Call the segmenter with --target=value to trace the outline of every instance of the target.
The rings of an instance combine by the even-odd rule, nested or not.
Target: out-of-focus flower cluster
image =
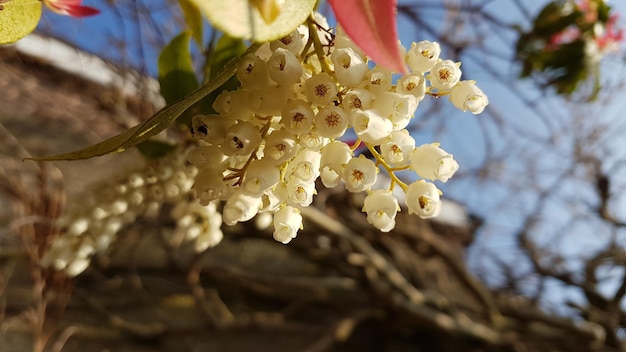
[[[184,233],[187,241],[195,241],[196,250],[200,251],[219,243],[222,239],[221,224],[221,214],[216,212],[216,205],[201,206],[196,202],[190,203],[189,194],[197,172],[196,168],[186,163],[185,158],[179,154],[169,156],[143,169],[135,171],[120,180],[113,180],[100,188],[86,199],[78,201],[75,208],[69,209],[67,213],[59,222],[62,231],[45,253],[41,262],[42,266],[65,272],[69,276],[75,276],[87,269],[94,254],[105,254],[114,242],[120,230],[133,223],[140,217],[155,218],[168,209],[162,206],[167,203],[172,204],[174,208],[167,214],[175,220],[178,232]]]
[[[533,28],[520,36],[516,47],[518,59],[522,65],[521,77],[544,76],[545,86],[554,86],[559,94],[572,94],[578,87],[579,83],[584,81],[591,77],[596,78],[596,90],[599,89],[599,63],[605,55],[619,51],[621,43],[624,38],[624,29],[619,27],[618,23],[619,15],[609,7],[606,0],[563,0],[549,2],[540,12],[533,21]]]
[[[440,58],[440,48],[437,43],[425,41],[414,43],[405,52],[406,63],[411,72],[394,80],[394,73],[378,66],[371,66],[366,56],[340,31],[333,35],[324,19],[318,16],[315,21],[281,39],[264,45],[255,53],[245,58],[236,71],[236,76],[241,84],[238,90],[221,92],[213,106],[217,114],[194,116],[193,121],[193,134],[199,146],[189,152],[188,160],[199,169],[193,188],[201,205],[208,205],[217,200],[224,201],[223,221],[227,226],[249,220],[259,213],[273,213],[274,239],[285,244],[291,241],[302,227],[302,216],[298,208],[310,206],[316,193],[315,181],[319,178],[326,188],[342,185],[350,192],[368,192],[363,209],[372,225],[382,231],[389,231],[394,228],[399,205],[392,193],[393,187],[401,187],[406,195],[405,202],[409,212],[424,218],[436,217],[441,210],[440,191],[432,181],[446,182],[458,169],[458,163],[436,143],[417,145],[406,129],[421,101],[428,95],[439,97],[448,95],[452,104],[459,109],[477,114],[483,111],[488,102],[486,95],[471,81],[461,81],[460,63]],[[386,190],[371,190],[381,169],[391,176],[391,183]],[[396,171],[412,169],[421,179],[408,185],[396,176]],[[354,150],[362,144],[373,154],[374,160],[355,155]],[[350,146],[340,139],[351,129],[359,140]]]

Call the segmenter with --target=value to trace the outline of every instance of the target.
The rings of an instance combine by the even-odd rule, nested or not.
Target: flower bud
[[[439,147],[439,143],[431,143],[422,145],[414,149],[410,158],[411,168],[421,177],[430,180],[434,180],[436,179],[445,182],[452,177],[459,167],[458,163],[454,160],[452,155],[448,153]]]
[[[276,241],[286,244],[296,237],[298,230],[302,228],[302,222],[303,218],[298,209],[291,206],[286,206],[274,213],[274,229],[273,236]]]
[[[395,218],[397,213],[400,209],[398,201],[389,190],[375,190],[368,194],[364,201],[363,211],[367,213],[367,221],[382,232],[390,232],[395,226]]]
[[[469,110],[473,114],[477,114],[482,112],[488,104],[488,97],[476,86],[474,81],[461,81],[458,85],[452,88],[449,99],[455,107],[465,112]]]

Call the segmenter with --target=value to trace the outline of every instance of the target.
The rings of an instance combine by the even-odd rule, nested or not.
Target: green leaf
[[[160,158],[173,151],[176,147],[175,145],[160,141],[152,140],[147,140],[137,145],[137,147],[142,154],[146,157],[150,159],[155,159]]]
[[[179,6],[180,6],[188,28],[192,31],[192,35],[198,46],[201,50],[204,46],[203,39],[203,21],[200,10],[196,5],[189,0],[179,0]]]
[[[169,105],[199,87],[193,68],[192,60],[189,48],[191,33],[186,31],[177,36],[164,48],[159,57],[158,62],[159,81],[161,89],[161,94]]]
[[[65,160],[74,160],[85,159],[103,155],[115,152],[121,152],[130,148],[140,143],[161,132],[171,125],[184,112],[223,84],[234,75],[237,66],[242,57],[257,50],[260,44],[253,44],[239,57],[230,61],[217,76],[203,85],[180,100],[164,108],[152,117],[144,122],[120,134],[99,143],[72,152],[42,157],[27,158],[26,160],[46,161]]]
[[[189,0],[198,6],[213,26],[233,37],[238,38],[252,39],[258,42],[270,41],[281,38],[290,33],[306,20],[315,6],[316,0],[293,0],[285,1],[280,9],[280,12],[274,21],[269,24],[264,20],[256,7],[250,5],[250,0]]]
[[[239,56],[246,50],[246,46],[243,40],[224,34],[219,40],[209,60],[208,78],[211,78],[216,75],[226,63],[235,57]]]
[[[0,44],[5,44],[12,43],[22,38],[33,31],[37,25],[41,16],[42,10],[42,5],[40,1],[26,0],[14,0],[0,5],[0,36]]]

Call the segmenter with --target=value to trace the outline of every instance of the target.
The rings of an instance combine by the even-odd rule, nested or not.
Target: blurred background
[[[476,116],[458,111],[443,98],[423,100],[409,129],[418,145],[438,140],[462,167],[452,181],[439,185],[447,201],[442,218],[428,222],[401,213],[396,230],[386,235],[371,228],[360,211],[362,198],[334,190],[321,191],[300,235],[286,247],[272,239],[271,232],[254,222],[223,228],[225,238],[220,245],[195,255],[170,210],[192,201],[188,194],[160,201],[155,217],[145,209],[135,212],[86,271],[75,279],[39,266],[44,250],[60,235],[54,219],[76,217],[103,202],[115,202],[119,186],[130,183],[134,175],[158,175],[164,168],[180,167],[181,160],[146,161],[135,151],[82,161],[45,163],[21,162],[23,157],[63,152],[98,142],[152,116],[165,103],[159,95],[157,60],[162,48],[186,26],[176,0],[87,0],[83,3],[102,10],[99,16],[77,19],[45,12],[36,33],[13,45],[0,47],[0,268],[0,351],[576,351],[626,351],[626,314],[623,299],[626,292],[626,175],[625,102],[621,96],[625,81],[623,36],[625,5],[622,1],[464,0],[398,0],[398,28],[403,46],[422,39],[440,42],[444,57],[462,62],[463,79],[474,79],[491,101],[484,113]],[[197,72],[219,34],[206,28],[207,48],[193,49]],[[329,6],[323,2],[318,8],[334,24]]]

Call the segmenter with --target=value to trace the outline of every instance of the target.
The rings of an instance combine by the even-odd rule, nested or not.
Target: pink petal
[[[44,0],[44,4],[46,4],[50,9],[56,13],[63,15],[68,15],[74,17],[84,17],[94,15],[100,13],[99,10],[91,7],[85,6],[80,5],[83,0]]]
[[[95,15],[101,13],[98,9],[86,6],[68,6],[67,9],[68,14],[73,17],[85,17]]]
[[[379,65],[396,72],[403,73],[407,72],[405,64],[399,49],[396,19],[396,0],[329,0],[337,19],[347,34],[355,43],[362,50]]]

